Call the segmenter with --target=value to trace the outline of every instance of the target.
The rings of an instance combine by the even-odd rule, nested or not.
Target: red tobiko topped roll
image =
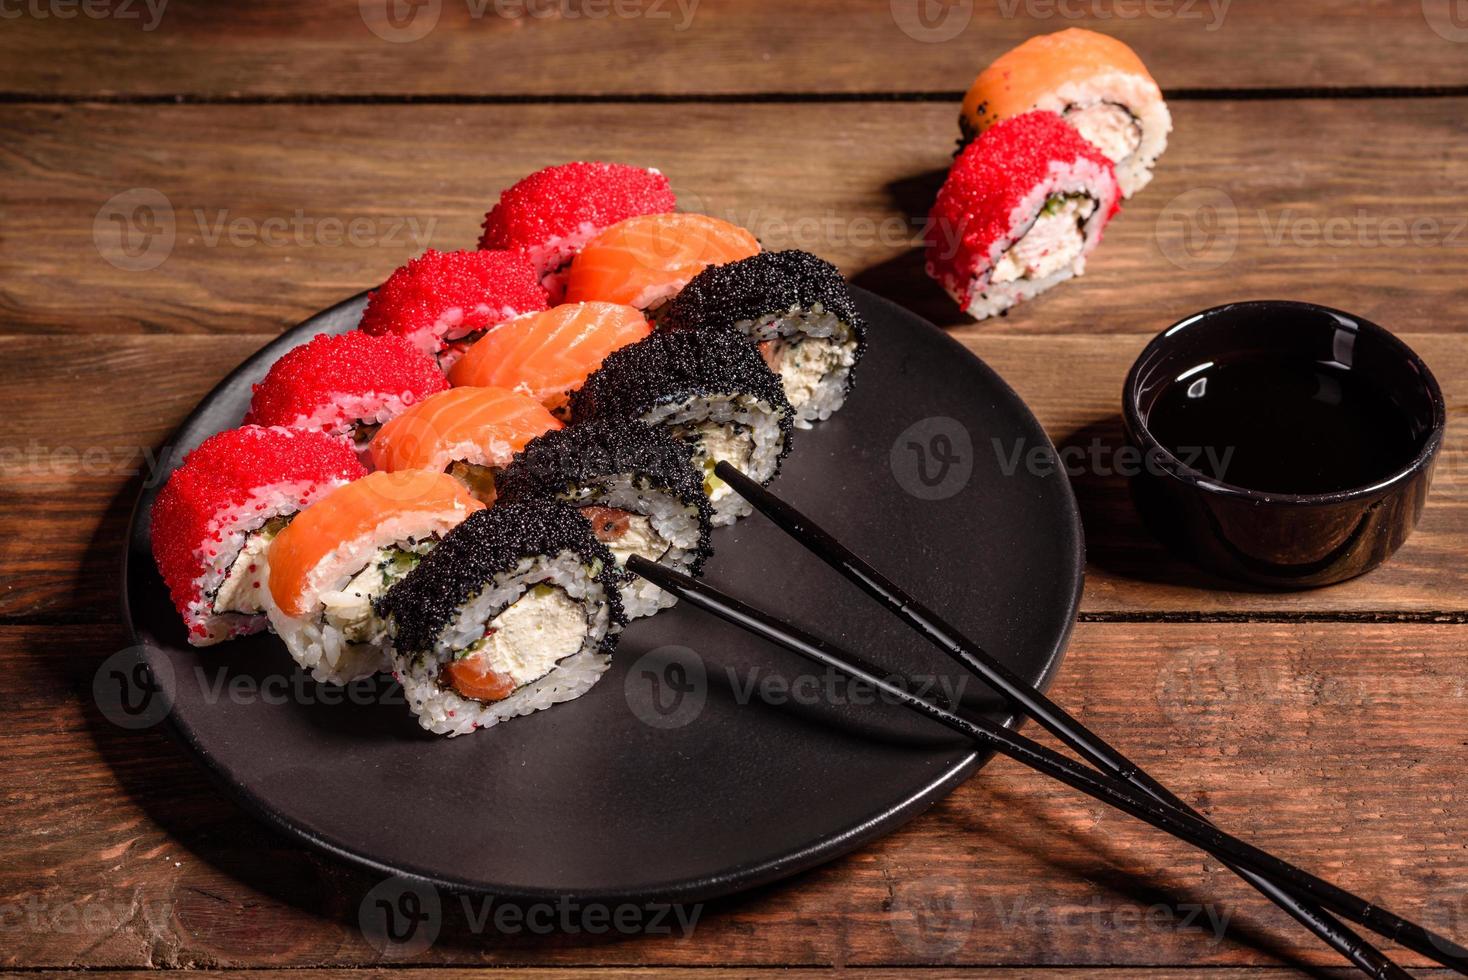
[[[348,441],[323,432],[248,425],[211,436],[186,456],[156,497],[151,513],[151,540],[155,560],[189,632],[189,642],[200,647],[261,630],[265,624],[264,604],[268,580],[266,562],[269,542],[296,512],[331,490],[367,474]]]
[[[263,380],[255,385],[246,424],[323,430],[334,435],[351,435],[360,452],[379,426],[413,404],[448,387],[447,379],[432,359],[405,338],[394,334],[374,335],[353,331],[339,335],[320,334],[277,359]]]
[[[1103,228],[1119,208],[1119,191],[1112,162],[1053,112],[1036,111],[999,121],[966,147],[954,163],[930,214],[926,259],[928,272],[972,315],[981,320],[1083,272],[1086,257],[1100,241]]]
[[[584,244],[607,227],[629,217],[674,211],[677,202],[666,177],[656,170],[615,163],[577,161],[546,168],[529,175],[502,193],[499,202],[486,214],[479,246],[483,249],[507,249],[523,251],[530,258],[556,303],[560,300],[562,271]]]
[[[440,252],[430,249],[397,270],[379,288],[371,293],[360,326],[369,335],[400,334],[428,355],[437,355],[445,369],[466,347],[492,327],[515,316],[547,309],[548,297],[530,260],[522,253],[503,250]]]

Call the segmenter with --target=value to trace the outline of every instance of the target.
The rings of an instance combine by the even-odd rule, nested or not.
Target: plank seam
[[[0,90],[0,104],[207,105],[267,106],[272,105],[535,105],[587,104],[756,104],[897,102],[902,103],[944,103],[960,101],[965,93],[959,89],[898,92],[882,91],[824,92],[711,93],[498,94],[322,93],[245,94],[173,93],[54,93]],[[1237,88],[1183,88],[1166,92],[1169,101],[1273,101],[1315,99],[1427,99],[1468,97],[1468,85],[1445,86],[1373,86]]]

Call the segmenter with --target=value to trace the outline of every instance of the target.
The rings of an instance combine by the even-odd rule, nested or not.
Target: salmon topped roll
[[[646,337],[652,329],[638,309],[630,306],[599,301],[559,305],[545,312],[527,315],[501,325],[470,348],[449,373],[454,386],[503,387],[525,392],[557,415],[563,415],[568,392],[583,382],[611,352]]]
[[[359,327],[368,334],[402,336],[436,360],[446,370],[460,353],[491,328],[515,316],[547,309],[548,298],[534,266],[523,253],[503,250],[440,252],[430,249],[397,270],[370,296]]]
[[[388,623],[395,671],[411,710],[426,730],[451,737],[577,698],[590,689],[607,669],[624,620],[611,553],[595,539],[588,521],[572,507],[541,501],[500,504],[470,516],[375,606]]]
[[[261,382],[255,385],[246,423],[321,430],[339,436],[350,436],[358,451],[362,451],[381,425],[418,401],[447,388],[449,384],[433,360],[405,338],[395,335],[370,335],[357,330],[339,335],[320,334],[277,359]]]
[[[1086,257],[1098,246],[1105,226],[1119,208],[1120,194],[1111,162],[1053,112],[1032,112],[997,123],[963,151],[953,165],[932,210],[927,230],[926,269],[965,310],[977,320],[1005,312],[1011,307],[1085,271]]]
[[[527,176],[505,191],[485,217],[479,248],[521,251],[530,259],[554,303],[564,296],[564,273],[572,258],[595,236],[612,224],[637,215],[672,212],[677,202],[666,177],[660,171],[616,163],[578,161],[545,168]]]
[[[266,625],[268,567],[267,556],[271,542],[299,511],[340,486],[367,474],[348,442],[326,433],[249,425],[212,435],[187,455],[160,491],[151,510],[150,536],[156,563],[188,631],[188,642],[198,647],[261,631]]]
[[[368,453],[375,469],[385,471],[421,469],[449,473],[486,503],[493,502],[495,473],[533,438],[563,425],[535,399],[521,392],[492,387],[463,387],[447,390],[424,400],[384,425],[369,446]]]
[[[445,474],[419,470],[393,473],[377,472],[337,488],[305,509],[271,541],[269,559],[270,621],[296,661],[318,681],[343,683],[384,670],[388,663],[382,626],[371,604],[410,571],[453,528],[482,506],[455,480]]]
[[[630,305],[654,312],[705,267],[731,262],[756,254],[761,249],[753,234],[728,222],[701,214],[665,213],[631,218],[613,225],[589,242],[571,264],[567,280],[566,302],[597,300]]]
[[[965,141],[974,139],[1000,121],[1038,109],[1058,113],[1114,164],[1121,191],[1128,198],[1151,182],[1153,165],[1165,150],[1173,123],[1159,87],[1132,49],[1114,37],[1075,27],[1055,33],[1033,37],[1000,57],[978,76],[964,99],[960,122]]]

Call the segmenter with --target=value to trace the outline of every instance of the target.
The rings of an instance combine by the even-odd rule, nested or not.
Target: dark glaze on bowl
[[[1132,484],[1139,512],[1153,532],[1184,556],[1226,576],[1273,588],[1308,588],[1339,582],[1375,568],[1398,549],[1418,522],[1445,427],[1445,407],[1437,382],[1420,358],[1387,330],[1352,315],[1306,303],[1263,300],[1217,307],[1182,321],[1151,340],[1129,373],[1124,390],[1124,421],[1129,439],[1146,461]]]

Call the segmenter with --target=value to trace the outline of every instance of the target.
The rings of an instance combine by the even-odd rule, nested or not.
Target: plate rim
[[[985,766],[995,753],[973,749],[907,797],[856,825],[817,838],[798,850],[698,878],[688,878],[633,890],[589,889],[570,894],[563,890],[518,886],[506,888],[384,861],[294,822],[233,777],[211,756],[192,729],[170,709],[163,726],[235,805],[282,836],[365,871],[457,894],[494,897],[502,901],[544,902],[572,897],[582,904],[680,904],[703,903],[776,882],[831,861],[891,833],[918,817]],[[1072,553],[1066,622],[1048,653],[1036,687],[1048,692],[1062,666],[1075,628],[1085,580],[1086,550],[1083,524],[1073,485],[1061,470],[1063,525]],[[304,341],[296,334],[310,323],[362,300],[371,290],[363,290],[299,321],[237,364],[198,401],[170,435],[187,430],[217,396],[264,363],[270,363]],[[935,335],[958,356],[969,359],[995,383],[997,392],[1022,409],[1053,454],[1055,444],[1023,399],[982,358],[926,318],[889,299],[854,284],[849,288],[867,304],[881,306]],[[144,502],[158,487],[145,481],[132,504],[122,550],[119,601],[123,623],[133,648],[152,669],[153,647],[140,637],[132,612],[130,574],[133,547]],[[1001,721],[1004,727],[1018,731],[1028,719],[1012,711]]]

